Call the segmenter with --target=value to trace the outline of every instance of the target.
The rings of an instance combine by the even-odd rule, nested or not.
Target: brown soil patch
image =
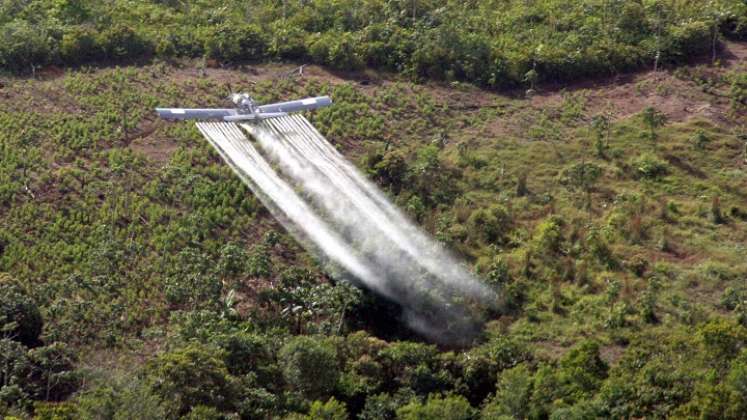
[[[729,102],[722,91],[712,94],[705,93],[702,88],[693,82],[677,79],[671,70],[655,72],[651,71],[615,76],[603,79],[588,80],[567,84],[542,87],[529,101],[534,108],[554,108],[562,106],[565,94],[572,93],[586,96],[586,112],[596,113],[604,111],[608,112],[616,119],[624,119],[636,114],[648,106],[652,106],[665,113],[671,122],[681,122],[694,117],[703,117],[713,120],[725,120],[729,111]],[[747,64],[747,42],[726,42],[719,57],[723,66],[713,68],[713,73],[721,73],[726,69],[731,69]]]
[[[625,350],[625,347],[618,345],[609,345],[601,348],[600,351],[600,356],[602,360],[606,362],[610,366],[614,366],[622,356]]]
[[[543,356],[549,360],[556,361],[560,359],[570,348],[563,346],[559,343],[554,341],[547,340],[545,341],[538,341],[533,343],[535,347],[537,354],[541,357]]]
[[[178,145],[172,139],[160,136],[153,137],[149,136],[143,136],[137,138],[130,143],[129,147],[134,151],[142,154],[151,160],[161,164],[169,162],[174,152],[178,149]]]

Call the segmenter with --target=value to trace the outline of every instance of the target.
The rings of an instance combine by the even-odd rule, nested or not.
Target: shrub
[[[730,90],[731,105],[733,110],[737,112],[747,109],[747,72],[736,73],[733,77]]]
[[[134,60],[152,52],[153,46],[137,32],[128,26],[122,25],[115,25],[101,31],[98,42],[102,50],[103,58],[110,60]]]
[[[631,161],[631,166],[635,172],[634,173],[634,178],[657,179],[665,175],[669,172],[667,164],[654,155],[646,153],[641,155],[632,162]]]
[[[332,396],[325,404],[320,401],[315,401],[311,406],[309,413],[310,419],[331,420],[348,420],[348,414],[345,404],[338,401]]]
[[[192,408],[187,416],[182,417],[183,420],[222,420],[226,418],[216,409],[217,408],[200,405]]]
[[[361,69],[364,63],[358,52],[354,36],[350,33],[342,33],[326,32],[309,40],[307,46],[310,55],[314,62],[327,65],[335,69],[351,71]]]
[[[206,347],[196,344],[191,344],[186,347],[162,354],[151,361],[148,365],[148,373],[152,390],[166,405],[170,417],[186,415],[192,407],[202,405],[223,410],[232,408],[236,393],[236,384],[230,376],[220,356],[214,348]]]
[[[82,64],[100,58],[102,48],[98,43],[96,32],[87,27],[79,26],[74,26],[65,29],[60,46],[60,54],[63,61],[70,64]]]
[[[534,236],[532,240],[533,247],[538,253],[551,255],[560,253],[564,239],[562,233],[563,220],[556,216],[551,216],[540,223],[535,230]]]
[[[0,66],[10,70],[27,72],[32,70],[32,66],[44,65],[54,61],[56,53],[56,45],[47,27],[41,26],[34,26],[26,20],[15,20],[0,27]]]
[[[713,366],[717,368],[725,368],[731,360],[747,342],[747,330],[737,323],[723,319],[716,319],[705,324],[698,329],[697,334],[704,348],[704,353]]]
[[[318,337],[304,336],[298,336],[290,339],[281,349],[278,355],[279,361],[283,371],[283,376],[288,384],[295,390],[300,392],[306,397],[313,400],[329,395],[337,382],[339,375],[337,363],[337,353],[335,348],[330,342]]]
[[[217,27],[208,35],[204,46],[206,55],[211,58],[235,62],[249,60],[259,60],[266,56],[267,52],[267,43],[263,36],[262,30],[254,25],[245,25],[225,24]]]
[[[29,360],[32,365],[32,371],[28,378],[29,386],[32,390],[33,395],[38,399],[49,401],[62,401],[78,389],[81,377],[75,369],[76,357],[74,352],[63,343],[55,343],[50,345],[33,349],[28,352]]]
[[[532,393],[532,375],[526,364],[523,363],[515,367],[504,371],[499,378],[495,397],[483,408],[482,413],[483,418],[498,418],[501,416],[508,416],[511,418],[527,418],[530,398]]]
[[[38,308],[31,298],[19,288],[9,284],[0,282],[0,327],[2,336],[18,341],[28,346],[33,346],[38,345],[43,323],[41,315]]]
[[[27,384],[26,379],[31,371],[32,367],[27,355],[27,348],[18,342],[6,339],[0,339],[0,388],[3,389],[10,386],[17,386],[23,395],[26,395],[25,388]]]
[[[487,243],[501,243],[505,241],[505,238],[510,229],[511,223],[511,218],[508,212],[503,206],[497,205],[492,205],[487,208],[478,209],[472,212],[467,221],[468,228],[481,239]]]
[[[406,180],[406,176],[408,171],[407,163],[402,153],[394,150],[383,155],[379,161],[373,164],[372,171],[377,183],[386,187],[390,187],[396,195],[399,193]]]
[[[658,136],[656,130],[661,127],[665,125],[667,119],[665,114],[650,106],[644,109],[641,113],[641,117],[643,122],[648,130],[648,135],[650,140],[654,141]]]
[[[574,397],[576,401],[582,399],[582,396],[598,389],[602,382],[607,376],[608,368],[607,364],[600,358],[599,345],[596,341],[583,341],[568,352],[560,361],[560,378],[562,382],[566,384],[568,388],[566,392]]]
[[[166,418],[166,411],[163,403],[152,391],[146,382],[136,377],[131,377],[122,379],[114,378],[107,378],[106,383],[88,387],[89,388],[75,399],[78,410],[78,418],[91,419],[102,419],[125,420],[129,419],[158,420]]]
[[[444,396],[430,395],[425,403],[415,400],[397,410],[397,418],[404,420],[468,420],[475,419],[477,415],[476,410],[470,406],[469,402],[463,397],[459,395],[452,395]]]

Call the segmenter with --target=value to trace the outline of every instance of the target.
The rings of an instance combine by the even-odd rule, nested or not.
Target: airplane
[[[291,113],[315,109],[331,105],[333,101],[327,96],[314,97],[291,101],[262,105],[258,105],[252,97],[246,93],[235,93],[229,98],[236,104],[236,108],[193,109],[183,108],[155,108],[160,117],[169,120],[222,120],[228,122],[260,120],[287,115]]]

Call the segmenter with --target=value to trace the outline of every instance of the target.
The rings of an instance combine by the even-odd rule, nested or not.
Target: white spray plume
[[[264,153],[260,153],[236,125],[227,123],[197,123],[199,129],[231,167],[271,212],[297,240],[321,259],[345,270],[354,280],[400,305],[404,313],[403,319],[410,327],[433,340],[446,344],[464,344],[470,341],[477,331],[478,323],[473,313],[474,306],[489,307],[497,304],[497,296],[482,284],[439,244],[431,239],[394,207],[380,190],[370,182],[352,165],[302,116],[285,116],[243,126],[257,141]],[[280,173],[273,169],[271,163],[277,166]],[[302,194],[296,193],[294,187],[298,187]]]

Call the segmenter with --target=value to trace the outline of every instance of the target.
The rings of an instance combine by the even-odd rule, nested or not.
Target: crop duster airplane
[[[259,105],[246,93],[231,94],[231,99],[238,107],[225,109],[217,108],[198,109],[176,108],[155,108],[161,118],[172,120],[222,120],[227,122],[248,121],[257,121],[269,118],[284,116],[296,112],[315,109],[331,105],[333,101],[327,96],[315,97],[263,105]]]

